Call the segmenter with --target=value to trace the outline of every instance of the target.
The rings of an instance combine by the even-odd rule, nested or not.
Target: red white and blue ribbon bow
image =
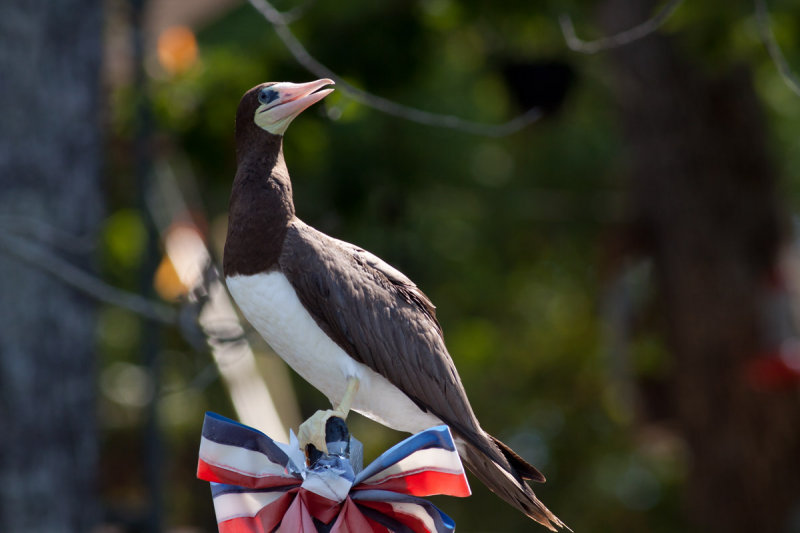
[[[440,494],[461,497],[470,496],[470,489],[450,432],[446,426],[437,426],[414,435],[391,448],[357,474],[347,458],[327,454],[312,467],[306,467],[304,456],[294,435],[290,444],[277,443],[259,431],[213,413],[206,413],[202,434],[197,477],[212,483],[212,493],[220,533],[293,532],[316,533],[320,531],[334,533],[387,532],[410,533],[444,533],[456,530],[454,521],[422,497]]]

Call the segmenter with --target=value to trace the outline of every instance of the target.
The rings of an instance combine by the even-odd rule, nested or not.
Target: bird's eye
[[[264,88],[260,90],[258,98],[261,104],[267,105],[279,98],[278,92],[270,88]]]

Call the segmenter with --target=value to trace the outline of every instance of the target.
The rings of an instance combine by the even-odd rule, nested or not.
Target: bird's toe
[[[309,443],[318,450],[326,454],[328,453],[326,438],[326,425],[329,418],[336,417],[344,418],[343,413],[336,410],[319,410],[304,422],[300,426],[298,430],[298,439],[304,451]]]

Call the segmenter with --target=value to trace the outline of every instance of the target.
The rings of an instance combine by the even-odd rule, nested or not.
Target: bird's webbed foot
[[[310,444],[327,455],[328,451],[326,440],[326,425],[329,418],[338,417],[345,420],[349,412],[353,399],[359,388],[359,380],[354,377],[348,379],[347,387],[341,402],[331,410],[320,410],[314,413],[311,417],[301,424],[298,430],[298,439],[303,450]]]
[[[335,417],[346,419],[346,413],[335,409],[323,410],[316,411],[313,415],[300,425],[298,432],[298,439],[302,449],[306,449],[307,445],[311,444],[318,450],[327,454],[328,450],[326,440],[326,424],[329,419]]]

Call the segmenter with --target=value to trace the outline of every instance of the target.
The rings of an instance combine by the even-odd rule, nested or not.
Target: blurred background
[[[235,167],[232,121],[241,94],[262,81],[306,81],[336,73],[339,90],[295,120],[285,136],[284,153],[292,175],[298,216],[323,232],[364,247],[406,273],[431,297],[476,413],[486,428],[542,470],[549,480],[535,489],[542,501],[577,532],[800,532],[800,354],[796,214],[800,204],[800,86],[800,8],[789,0],[749,3],[619,0],[556,2],[421,0],[406,1],[240,0],[63,0],[48,2],[6,0],[0,6],[0,300],[0,530],[10,532],[215,532],[209,485],[194,478],[203,413],[209,409],[269,431],[273,438],[327,404],[326,399],[291,373],[245,322],[240,322],[217,277],[226,225],[226,208]],[[435,500],[464,532],[543,531],[474,481],[472,498]],[[365,445],[367,462],[405,436],[353,415],[350,429]]]

